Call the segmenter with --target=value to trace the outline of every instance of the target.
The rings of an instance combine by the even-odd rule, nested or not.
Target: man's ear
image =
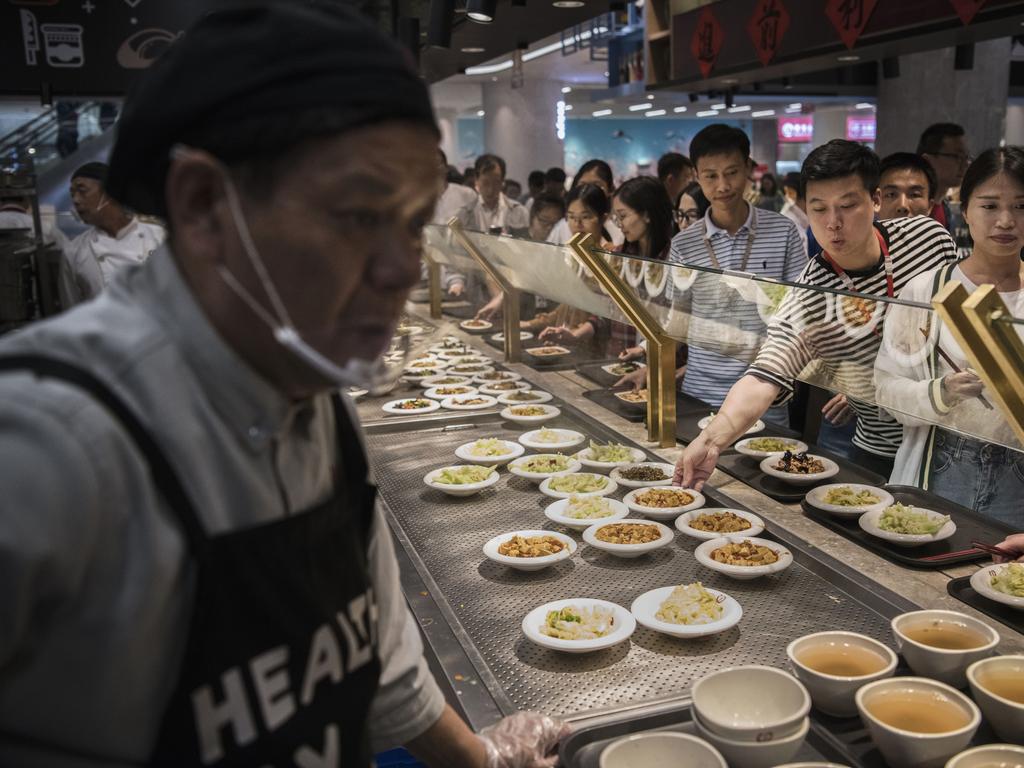
[[[874,192],[871,194],[871,198],[875,212],[877,213],[880,212],[881,206],[881,193],[880,188],[876,188]]]
[[[175,248],[186,248],[192,255],[207,259],[219,260],[224,249],[224,238],[229,233],[230,215],[225,193],[225,170],[219,160],[204,151],[188,149],[175,153],[171,161],[165,185],[165,196],[170,228],[174,233]]]

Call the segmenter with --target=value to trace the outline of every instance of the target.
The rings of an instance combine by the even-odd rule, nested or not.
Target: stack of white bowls
[[[693,719],[698,735],[716,747],[731,765],[746,768],[770,768],[789,761],[798,753],[808,733],[811,698],[803,685],[787,672],[768,666],[748,665],[714,672],[698,680],[692,688]]]

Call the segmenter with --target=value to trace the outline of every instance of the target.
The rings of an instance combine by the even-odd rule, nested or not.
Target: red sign
[[[813,117],[797,115],[779,118],[777,122],[777,134],[779,143],[804,143],[811,142],[813,138]]]
[[[826,7],[826,15],[838,32],[841,39],[848,49],[852,49],[866,26],[876,5],[878,0],[828,0]]]
[[[876,140],[876,119],[874,115],[862,117],[849,115],[846,122],[846,139],[850,141],[873,142]]]
[[[698,19],[691,41],[691,53],[697,61],[704,78],[708,77],[713,68],[723,44],[724,36],[723,29],[714,14],[710,6],[705,6]]]
[[[964,25],[969,25],[975,16],[984,4],[986,0],[950,0],[951,3]]]
[[[774,57],[789,26],[790,16],[782,0],[758,0],[753,13],[747,25],[747,30],[761,63],[766,66]]]

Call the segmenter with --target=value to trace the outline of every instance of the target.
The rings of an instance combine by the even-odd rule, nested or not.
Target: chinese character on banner
[[[828,0],[826,7],[826,14],[831,22],[838,32],[841,39],[848,49],[852,49],[866,26],[874,10],[878,0]]]
[[[691,53],[697,61],[703,77],[707,78],[714,66],[723,43],[724,38],[723,29],[709,6],[705,6],[698,19],[691,42]]]
[[[986,0],[950,0],[951,3],[964,25],[969,25],[975,16],[984,4]]]
[[[789,26],[790,16],[782,0],[758,0],[753,13],[747,25],[747,30],[757,52],[758,57],[763,65],[767,65],[774,57]]]

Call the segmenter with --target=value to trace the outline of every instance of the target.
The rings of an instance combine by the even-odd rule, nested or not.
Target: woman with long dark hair
[[[879,403],[889,407],[894,417],[903,424],[903,439],[896,458],[891,482],[922,487],[951,500],[1021,528],[1024,524],[1024,453],[1003,446],[1020,446],[1011,428],[984,398],[984,382],[973,372],[959,343],[935,312],[903,305],[893,306],[885,323],[884,340],[875,365]],[[1013,316],[1024,317],[1024,275],[1020,256],[1024,243],[1024,149],[1012,146],[984,151],[969,167],[960,186],[961,208],[975,246],[970,256],[959,262],[926,272],[909,281],[899,298],[928,305],[937,291],[950,280],[957,280],[970,291],[984,284],[994,285]],[[986,435],[992,442],[970,438],[963,435]],[[947,358],[957,365],[959,372],[948,363]]]

